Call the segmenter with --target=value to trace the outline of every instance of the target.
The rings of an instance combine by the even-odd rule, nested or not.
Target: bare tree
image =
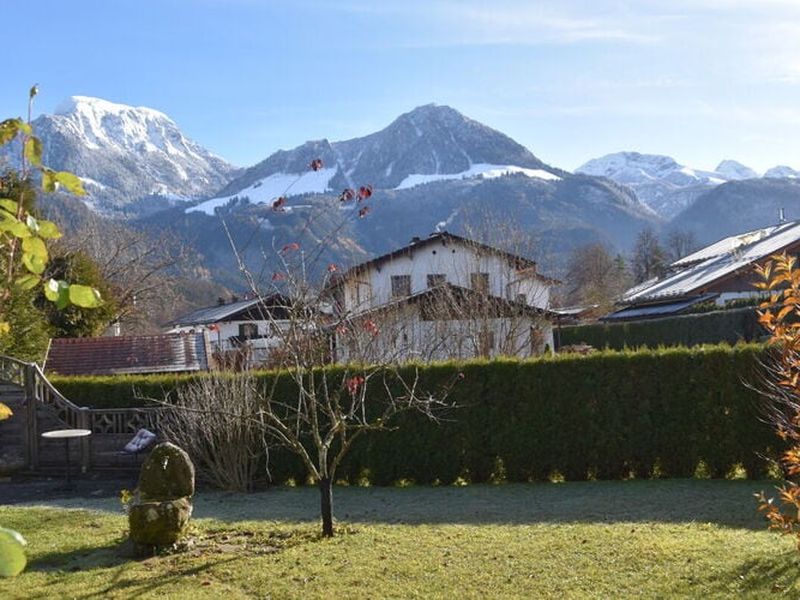
[[[379,360],[372,362],[368,349],[357,346],[358,352],[344,368],[327,368],[323,365],[331,359],[331,341],[337,332],[346,336],[354,325],[347,316],[333,310],[329,284],[339,269],[333,264],[321,269],[316,263],[338,230],[338,225],[317,238],[319,244],[305,249],[296,241],[264,249],[264,265],[280,265],[271,275],[269,284],[264,285],[261,272],[254,272],[246,266],[240,247],[231,243],[241,271],[253,297],[261,300],[261,319],[268,326],[264,334],[278,340],[283,378],[289,377],[290,386],[277,386],[282,377],[276,376],[270,389],[259,390],[258,407],[247,417],[236,411],[223,411],[231,416],[254,423],[270,442],[284,447],[301,459],[310,478],[318,483],[323,536],[333,536],[333,485],[338,469],[354,442],[367,433],[392,429],[398,414],[408,411],[419,412],[433,419],[447,406],[446,399],[452,382],[435,390],[422,389],[417,370],[401,372],[393,361]],[[342,220],[364,218],[373,204],[371,187],[365,186],[355,190],[344,190],[336,202],[342,206]],[[374,323],[364,322],[358,324],[374,341],[379,333]],[[273,211],[283,211],[289,202],[283,196],[273,202]],[[184,403],[172,407],[181,415],[197,410]],[[314,280],[308,273],[325,272],[322,280]],[[277,297],[287,299],[281,306],[269,301]],[[307,217],[309,229],[315,216],[312,208]],[[310,169],[321,169],[321,161],[313,160]],[[221,385],[233,380],[219,379]]]
[[[598,305],[598,310],[605,311],[613,306],[614,301],[626,290],[630,283],[630,279],[624,260],[620,255],[614,256],[610,253],[606,246],[600,243],[595,243],[579,247],[572,251],[568,265],[566,302],[571,305]]]
[[[632,263],[632,268],[635,282],[637,284],[662,275],[665,271],[667,264],[667,253],[661,245],[655,232],[651,227],[647,227],[640,232],[637,238],[633,252]]]
[[[698,249],[698,243],[695,235],[692,231],[686,230],[671,230],[667,236],[665,244],[667,256],[669,262],[674,262],[688,255]]]

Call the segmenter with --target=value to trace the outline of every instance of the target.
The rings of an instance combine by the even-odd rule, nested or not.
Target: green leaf
[[[14,139],[17,135],[20,129],[21,119],[7,119],[1,122],[0,123],[0,145],[4,145]]]
[[[29,94],[29,99],[32,100],[38,93],[38,84],[34,84],[30,89]]]
[[[84,308],[96,308],[102,304],[102,300],[99,292],[96,290],[88,286],[76,284],[69,285],[69,301],[75,305]]]
[[[37,275],[41,275],[44,271],[46,266],[46,261],[40,257],[29,253],[24,253],[22,256],[22,262],[28,271]]]
[[[58,227],[54,222],[45,220],[39,220],[38,223],[39,229],[38,234],[41,238],[48,239],[56,239],[62,237],[62,234]]]
[[[18,207],[18,203],[16,201],[6,198],[0,198],[0,207],[15,215],[17,211]]]
[[[7,577],[12,577],[17,575],[24,570],[27,561],[24,548],[27,543],[23,537],[17,532],[6,528],[0,528],[0,576]]]
[[[25,140],[24,149],[24,156],[33,166],[41,166],[43,149],[42,143],[40,139],[32,135]]]
[[[23,252],[30,254],[46,262],[48,258],[48,252],[44,242],[41,238],[33,236],[23,239],[22,246]]]
[[[56,172],[49,169],[44,169],[42,175],[42,187],[45,192],[55,192],[59,185],[63,186],[67,191],[80,196],[86,194],[81,181],[76,175],[64,171],[60,172]]]
[[[28,274],[19,278],[15,281],[15,285],[24,290],[28,290],[32,289],[37,286],[40,280],[39,276],[32,274]]]
[[[5,219],[0,219],[0,231],[6,231],[15,237],[24,239],[30,237],[32,234],[29,228],[23,223],[13,218],[7,218]]]

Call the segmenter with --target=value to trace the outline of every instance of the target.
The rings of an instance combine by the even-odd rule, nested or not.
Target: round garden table
[[[70,441],[74,438],[81,438],[89,436],[93,433],[87,429],[63,429],[61,430],[54,430],[45,432],[41,434],[41,438],[52,439],[63,439],[65,444],[66,464],[66,479],[64,489],[67,490],[75,489],[71,482],[70,465]]]

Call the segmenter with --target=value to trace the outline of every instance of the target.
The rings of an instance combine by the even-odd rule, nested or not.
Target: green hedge
[[[640,477],[692,477],[700,465],[713,477],[722,477],[741,465],[749,477],[761,477],[768,466],[762,455],[775,455],[777,439],[770,428],[759,420],[759,397],[742,382],[754,380],[759,358],[764,358],[764,346],[742,345],[618,352],[601,352],[587,356],[563,355],[547,359],[478,361],[461,364],[439,364],[420,367],[420,388],[433,390],[463,371],[464,379],[456,385],[449,399],[459,405],[434,424],[418,413],[400,415],[396,430],[363,437],[352,449],[338,476],[354,483],[365,478],[377,486],[408,479],[421,484],[450,483],[460,478],[479,483],[504,478],[510,481],[545,480],[559,474],[568,480]],[[104,406],[130,404],[132,385],[155,394],[189,381],[191,377],[56,378],[53,382],[77,403]],[[305,472],[298,460],[278,450],[272,453],[271,473],[276,481],[305,481]],[[292,394],[292,382],[285,375],[278,388],[281,396]],[[265,385],[272,383],[276,373],[259,373]],[[374,386],[375,394],[383,394],[381,386]]]
[[[705,344],[748,342],[757,340],[766,334],[758,323],[756,311],[751,308],[725,310],[658,319],[634,321],[619,323],[604,323],[560,327],[555,334],[558,347],[584,343],[600,349],[606,348],[620,350],[627,348],[670,346],[693,346]]]

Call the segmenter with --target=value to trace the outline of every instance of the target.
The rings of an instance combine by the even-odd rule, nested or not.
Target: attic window
[[[391,277],[391,291],[392,297],[405,297],[411,295],[411,275],[398,275]]]

